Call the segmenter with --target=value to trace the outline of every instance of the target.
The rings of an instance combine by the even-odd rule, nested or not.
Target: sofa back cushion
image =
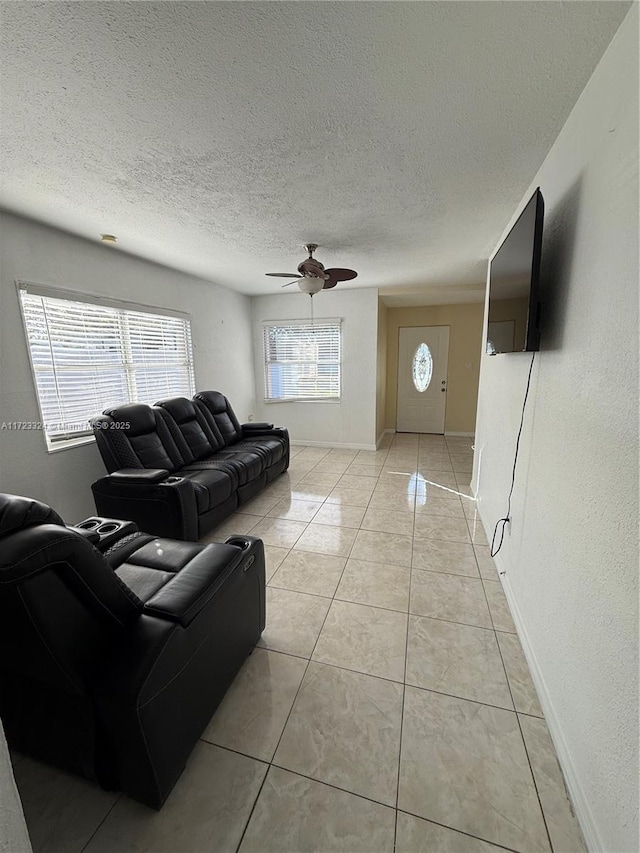
[[[127,404],[105,410],[102,416],[92,419],[91,423],[102,457],[109,472],[123,468],[165,469],[170,472],[174,471],[185,463],[164,420],[157,411],[144,404]]]
[[[205,391],[196,393],[193,398],[203,414],[211,428],[221,436],[224,446],[232,445],[242,438],[242,429],[228,399],[221,393],[216,391]]]
[[[156,404],[164,418],[167,426],[185,462],[189,463],[209,457],[224,445],[222,437],[219,433],[215,434],[201,412],[190,399],[181,397],[160,401]]]

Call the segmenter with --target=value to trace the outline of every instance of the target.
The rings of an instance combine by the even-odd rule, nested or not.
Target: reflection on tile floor
[[[397,434],[376,452],[293,446],[290,470],[205,538],[216,542],[235,532],[263,537],[267,563],[267,626],[258,647],[245,664],[194,751],[179,782],[160,813],[28,759],[19,760],[15,770],[35,853],[222,853],[359,853],[497,853],[501,848],[522,853],[584,853],[583,842],[564,789],[562,775],[469,486],[472,458],[471,439]]]

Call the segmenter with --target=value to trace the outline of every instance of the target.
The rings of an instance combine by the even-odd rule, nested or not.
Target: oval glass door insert
[[[431,352],[427,344],[423,342],[416,349],[413,360],[412,373],[414,385],[418,392],[424,392],[428,387],[432,379],[433,363]]]

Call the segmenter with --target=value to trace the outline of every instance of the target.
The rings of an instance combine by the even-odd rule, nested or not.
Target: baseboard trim
[[[561,725],[553,706],[544,676],[538,662],[520,611],[516,602],[501,555],[497,554],[494,558],[517,632],[545,718],[564,778],[568,794],[588,851],[592,853],[605,853],[605,847],[595,822],[589,801],[585,793],[563,733]],[[485,530],[489,528],[482,518]]]
[[[469,437],[471,438],[475,436],[475,432],[469,432],[449,431],[445,431],[445,437],[449,436],[452,437]]]
[[[290,440],[290,444],[294,446],[304,446],[324,448],[351,449],[358,450],[375,451],[377,448],[375,444],[361,444],[355,443],[333,442],[314,441],[298,440]]]
[[[395,434],[396,432],[395,428],[388,428],[383,430],[376,440],[376,449],[378,449],[383,439],[386,434]]]

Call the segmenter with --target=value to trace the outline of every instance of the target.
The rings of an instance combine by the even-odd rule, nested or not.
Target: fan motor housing
[[[319,276],[322,278],[324,275],[324,265],[318,261],[312,258],[308,258],[299,264],[297,268],[298,272],[306,276]]]

